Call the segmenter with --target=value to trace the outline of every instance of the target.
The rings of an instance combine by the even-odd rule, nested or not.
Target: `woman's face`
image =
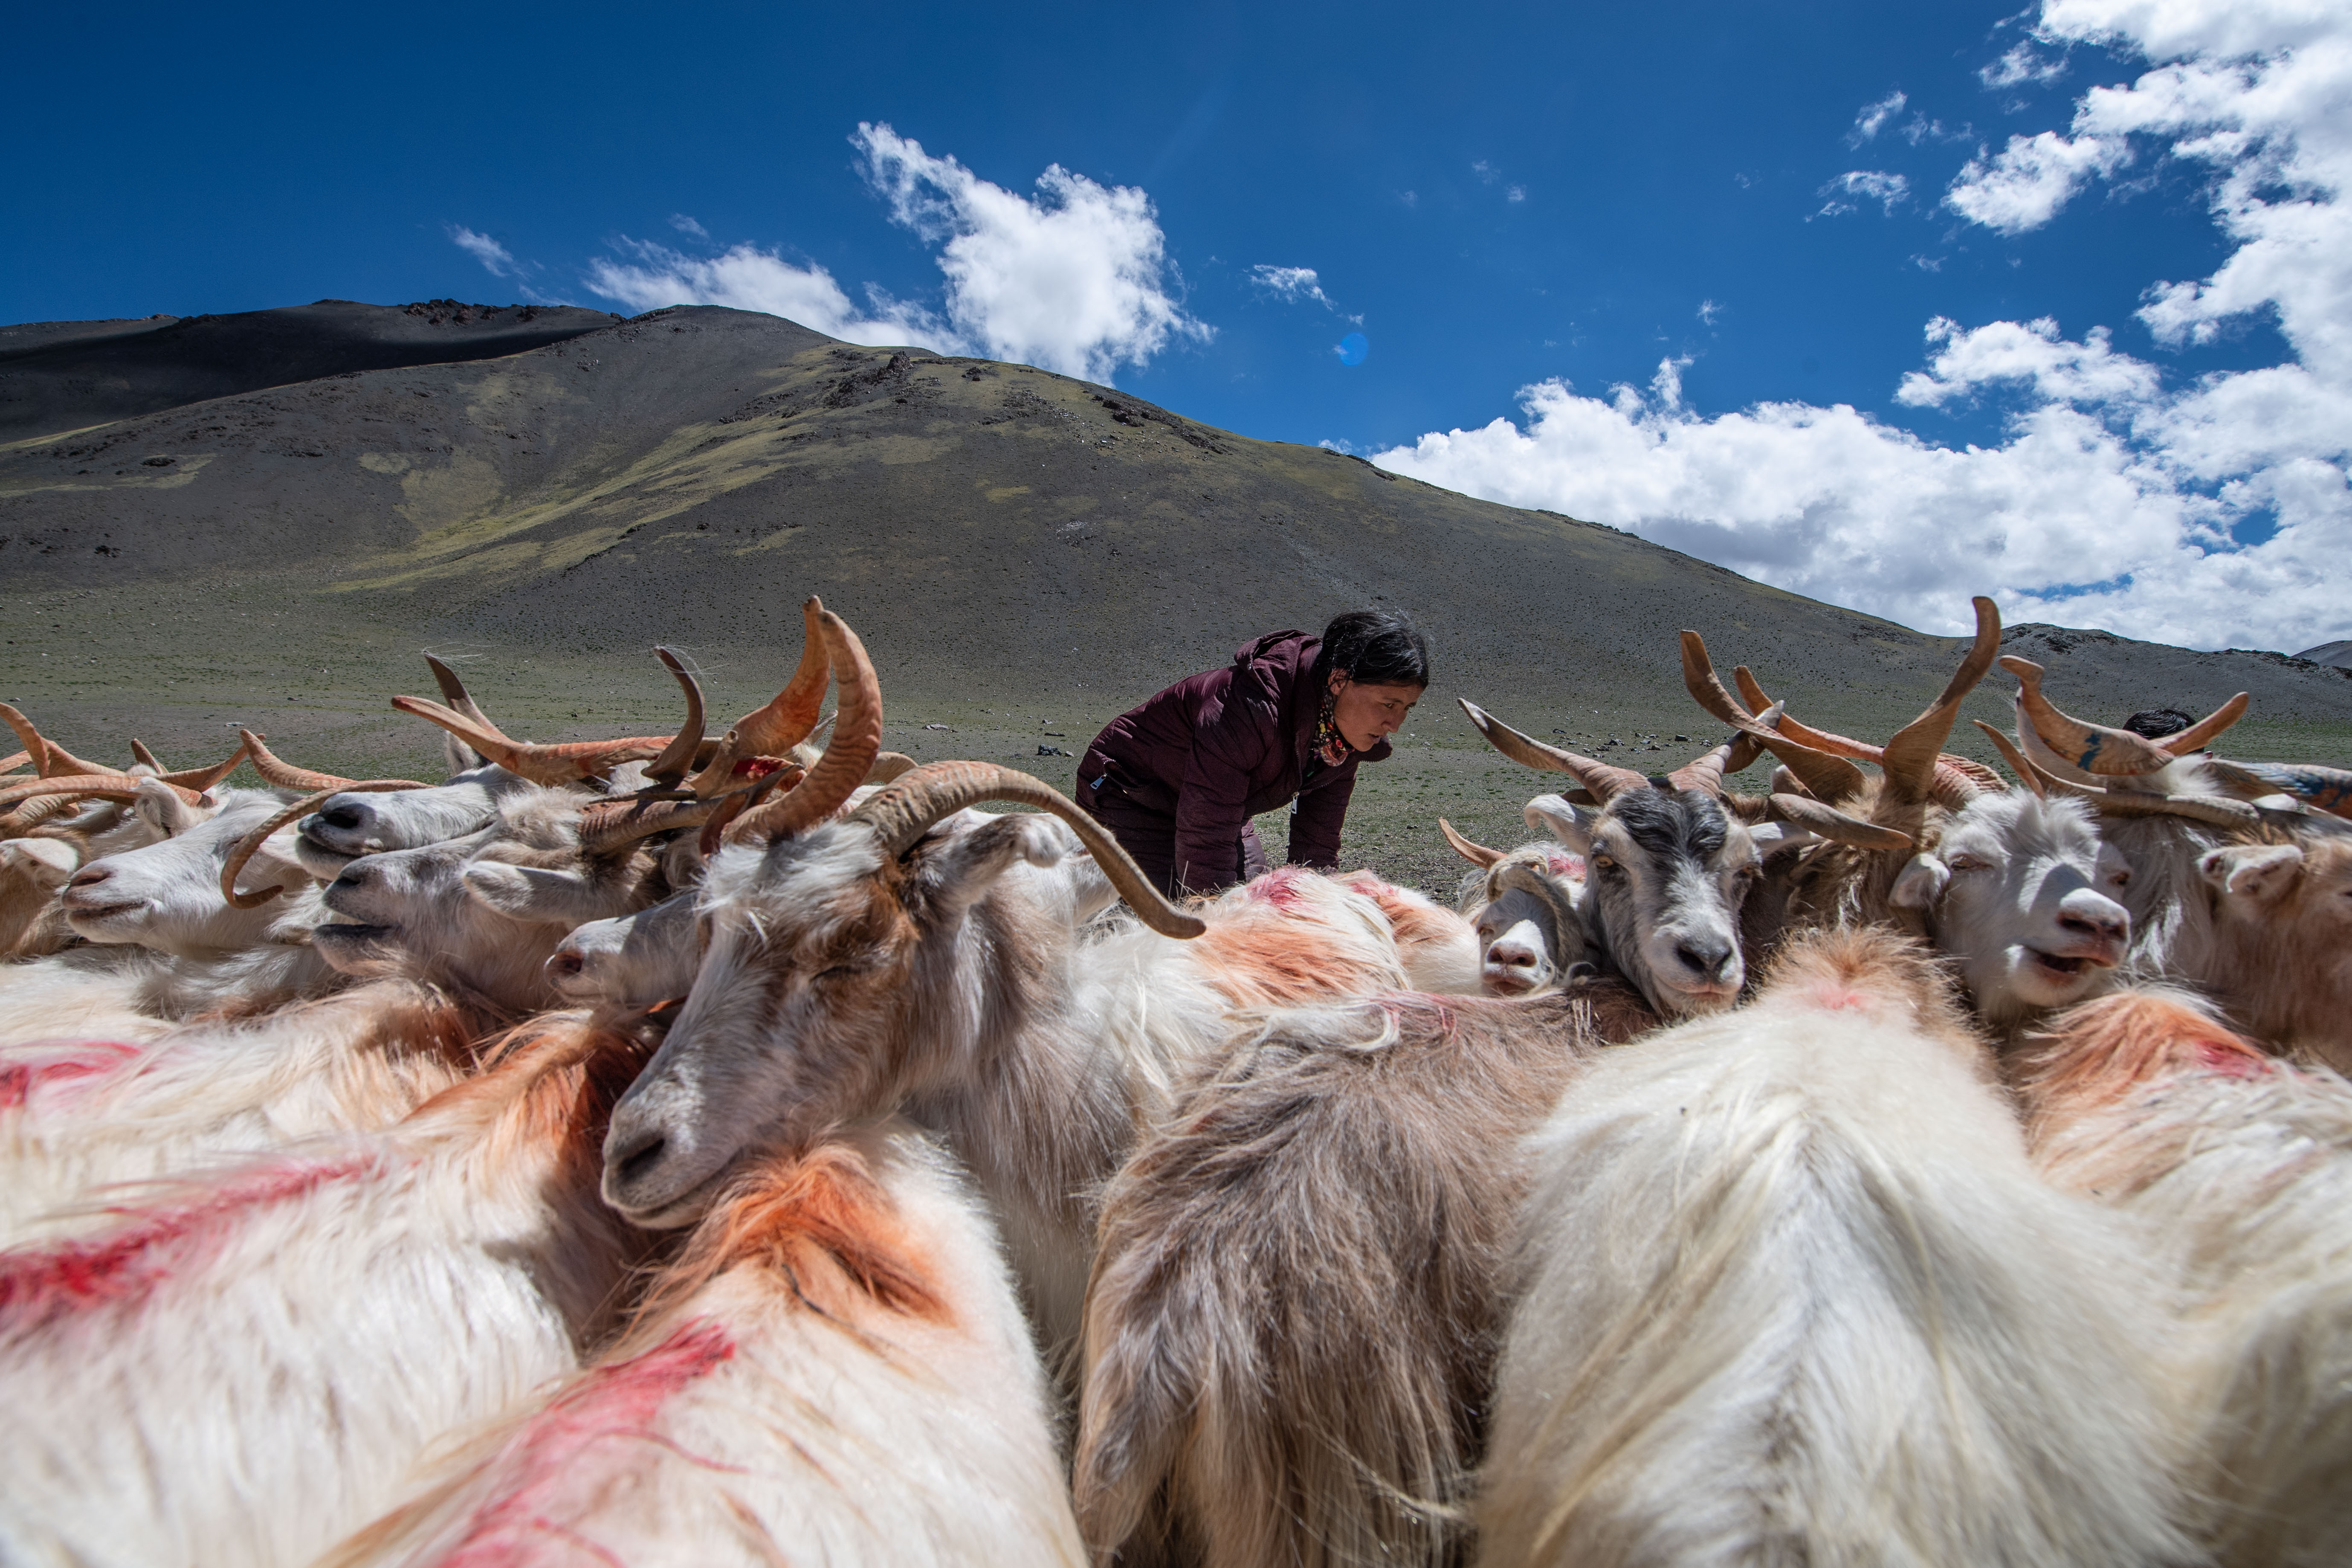
[[[1425,689],[1419,686],[1366,684],[1354,682],[1343,673],[1334,672],[1330,679],[1338,696],[1333,716],[1335,725],[1352,751],[1369,751],[1385,737],[1398,731]]]

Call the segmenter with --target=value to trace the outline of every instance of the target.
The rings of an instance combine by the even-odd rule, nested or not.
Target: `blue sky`
[[[1457,489],[1608,521],[1789,586],[1941,630],[1960,626],[1969,592],[1997,590],[2013,616],[2091,623],[2175,642],[2294,647],[2352,633],[2334,563],[2352,537],[2343,483],[2352,426],[2342,271],[2310,258],[2339,225],[2348,26],[2305,4],[2179,0],[2154,22],[2126,0],[2057,0],[2023,13],[2000,6],[1267,7],[446,7],[51,8],[18,18],[5,123],[12,157],[0,320],[232,311],[316,299],[544,298],[631,310],[675,297],[767,303],[867,341],[921,341],[1089,370],[1194,416],[1257,436],[1340,444]],[[2316,432],[2284,445],[2244,431],[2276,426],[2254,395],[2294,402]],[[1107,289],[1097,315],[1042,310],[1066,288]],[[2304,268],[2245,265],[2264,245]]]

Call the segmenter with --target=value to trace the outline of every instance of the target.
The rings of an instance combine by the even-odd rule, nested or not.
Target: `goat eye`
[[[1947,862],[1948,868],[1954,873],[1989,869],[1990,865],[1988,861],[1977,856],[1962,854],[1951,857]]]
[[[1613,858],[1604,854],[1595,854],[1590,858],[1588,863],[1590,869],[1595,872],[1612,871],[1617,868],[1617,863]]]

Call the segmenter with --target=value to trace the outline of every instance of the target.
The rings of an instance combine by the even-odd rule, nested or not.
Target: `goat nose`
[[[1679,943],[1675,949],[1676,956],[1690,969],[1704,978],[1716,978],[1725,971],[1734,952],[1733,944],[1720,936],[1689,938]]]
[[[2104,896],[2086,889],[2077,889],[2061,901],[2058,921],[2061,927],[2080,934],[2120,942],[2127,938],[2130,919],[2126,910]]]
[[[647,1130],[621,1150],[608,1152],[606,1163],[607,1168],[622,1190],[633,1186],[648,1175],[658,1166],[667,1152],[667,1136],[658,1130]]]
[[[70,888],[82,888],[95,885],[108,879],[112,874],[111,868],[102,864],[97,864],[80,870],[70,879],[68,884]]]
[[[362,807],[346,805],[331,807],[317,814],[317,819],[323,826],[341,831],[356,830],[363,825],[367,818]]]
[[[576,976],[584,970],[585,961],[583,955],[574,951],[562,950],[551,955],[544,966],[546,973],[551,980]]]

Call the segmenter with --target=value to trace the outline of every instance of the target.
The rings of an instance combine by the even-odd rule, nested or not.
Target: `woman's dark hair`
[[[1352,680],[1363,684],[1427,687],[1431,679],[1428,642],[1405,616],[1394,611],[1366,610],[1340,614],[1327,626],[1313,672],[1314,684],[1319,690],[1334,669],[1347,673]]]

